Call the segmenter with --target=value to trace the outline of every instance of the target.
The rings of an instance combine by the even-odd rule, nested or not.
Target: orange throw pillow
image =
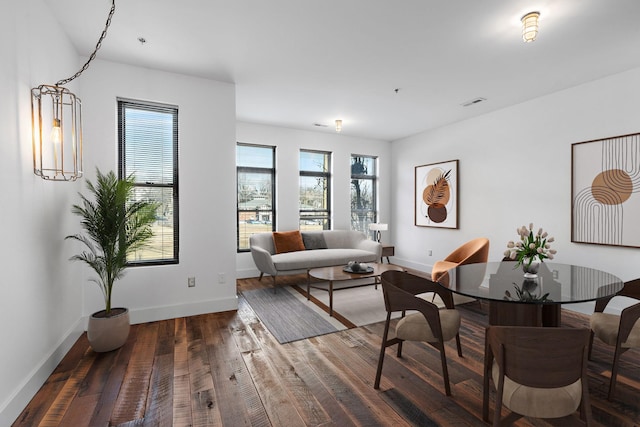
[[[273,237],[276,254],[297,251],[301,251],[305,250],[305,248],[302,237],[300,231],[296,230],[295,231],[281,232],[273,232]]]

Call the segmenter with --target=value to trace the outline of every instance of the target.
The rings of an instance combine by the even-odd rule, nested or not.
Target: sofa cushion
[[[312,269],[312,268],[342,265],[346,265],[348,261],[369,262],[375,262],[377,258],[375,253],[357,249],[323,249],[325,250],[305,251],[300,251],[277,254],[272,256],[272,260],[275,267],[278,271],[286,271]]]
[[[304,251],[305,249],[301,234],[299,230],[293,230],[295,231],[281,232],[273,232],[273,237],[276,254],[298,251]]]
[[[323,249],[327,249],[328,247],[324,238],[322,232],[302,232],[302,237],[305,249],[308,250]]]

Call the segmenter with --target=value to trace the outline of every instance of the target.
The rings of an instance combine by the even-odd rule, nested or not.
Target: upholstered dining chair
[[[613,296],[597,300],[590,321],[591,331],[589,353],[589,360],[591,357],[594,335],[608,345],[615,347],[611,372],[611,376],[608,395],[608,399],[612,400],[615,390],[620,356],[631,348],[640,348],[640,301],[623,309],[620,315],[604,312],[607,305],[614,296],[622,296],[640,300],[640,279],[625,282],[623,289]]]
[[[458,355],[462,358],[462,353],[459,332],[461,321],[460,313],[455,309],[451,292],[431,280],[402,271],[388,271],[381,274],[381,281],[387,314],[374,386],[375,389],[379,389],[386,347],[397,344],[397,358],[402,356],[402,346],[404,341],[422,341],[428,343],[440,352],[445,390],[447,396],[451,395],[444,343],[455,338],[456,342]],[[416,296],[428,292],[433,292],[440,296],[445,306],[442,310],[427,300]],[[398,322],[395,328],[395,338],[389,338],[389,333],[391,318],[393,312],[402,312],[402,317]],[[405,311],[417,311],[407,315]]]
[[[587,368],[590,329],[584,328],[529,327],[502,326],[489,326],[486,331],[486,339],[483,396],[483,421],[489,421],[489,385],[491,377],[497,391],[493,422],[493,426],[500,426],[502,406],[505,406],[515,414],[537,418],[558,418],[573,414],[580,408],[580,417],[588,426],[592,424],[592,418],[588,387]]]
[[[444,260],[436,261],[432,268],[431,276],[433,282],[439,282],[446,286],[448,283],[448,278],[447,271],[460,265],[476,263],[482,263],[487,262],[488,258],[490,244],[489,239],[482,237],[468,241],[449,254]],[[459,295],[454,295],[454,303],[457,305],[472,301],[475,299]]]

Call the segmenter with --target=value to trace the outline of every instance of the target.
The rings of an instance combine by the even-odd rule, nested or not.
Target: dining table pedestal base
[[[561,306],[558,304],[526,304],[495,301],[489,301],[489,325],[512,326],[532,326],[559,327],[561,322]]]

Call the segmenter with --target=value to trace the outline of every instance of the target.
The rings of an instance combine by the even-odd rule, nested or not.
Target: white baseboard
[[[131,324],[136,324],[183,317],[234,310],[238,307],[237,297],[234,295],[233,297],[220,299],[216,299],[187,304],[180,304],[163,306],[140,309],[130,309],[130,318]]]
[[[58,344],[31,372],[12,394],[0,407],[0,425],[5,426],[9,426],[14,422],[45,382],[84,331],[82,319],[79,319],[67,332]]]
[[[236,270],[236,278],[239,279],[251,278],[255,277],[259,277],[260,273],[260,272],[257,268],[254,268],[250,269]]]
[[[426,273],[430,273],[432,270],[432,265],[425,264],[421,263],[418,263],[400,258],[395,256],[390,259],[392,263],[403,267],[412,269]]]

